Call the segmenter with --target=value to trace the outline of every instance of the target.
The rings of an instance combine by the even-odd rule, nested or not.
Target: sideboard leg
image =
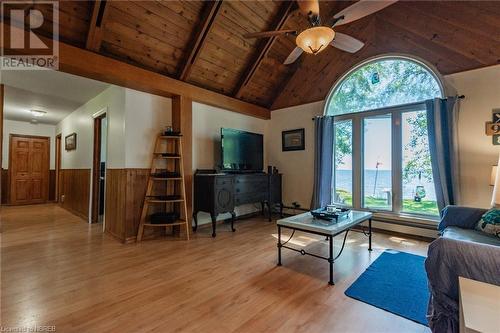
[[[193,216],[194,226],[192,228],[195,233],[197,231],[198,223],[197,216],[198,212],[193,212]]]
[[[216,219],[217,215],[213,214],[211,214],[212,226],[212,237],[216,237]]]
[[[236,231],[234,227],[234,222],[236,218],[236,214],[233,210],[233,212],[231,212],[231,228],[232,232],[235,232]]]

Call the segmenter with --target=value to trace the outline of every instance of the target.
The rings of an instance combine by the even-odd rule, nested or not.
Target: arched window
[[[426,100],[444,96],[442,85],[435,73],[422,62],[405,57],[381,57],[358,65],[341,78],[337,84],[333,87],[325,105],[325,114],[335,116],[334,171],[332,194],[335,203],[362,209],[389,212],[397,214],[438,215],[428,142]]]
[[[345,75],[333,89],[327,101],[325,113],[329,115],[338,115],[355,112],[359,112],[392,106],[417,102],[443,96],[442,86],[437,77],[427,66],[420,62],[402,57],[386,57],[369,61],[358,66]]]

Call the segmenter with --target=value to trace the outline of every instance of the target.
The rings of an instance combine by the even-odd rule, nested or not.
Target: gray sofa
[[[474,230],[477,223],[486,210],[474,208],[455,206],[448,206],[441,212],[441,220],[438,227],[441,236],[429,245],[428,254],[425,264],[431,296],[429,302],[427,317],[429,321],[429,326],[433,332],[459,332],[458,321],[459,306],[458,302],[459,296],[458,276],[497,285],[500,285],[500,241],[498,237]]]

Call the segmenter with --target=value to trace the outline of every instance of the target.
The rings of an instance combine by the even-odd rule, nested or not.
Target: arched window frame
[[[351,68],[340,77],[333,85],[329,92],[325,101],[323,114],[328,116],[328,107],[332,98],[345,79],[349,77],[353,73],[364,66],[373,63],[383,60],[403,60],[412,62],[422,67],[428,71],[434,78],[438,84],[441,92],[441,98],[445,98],[446,94],[446,88],[443,82],[444,81],[441,75],[434,66],[428,63],[424,60],[417,57],[401,54],[388,54],[384,55],[380,55],[369,58],[357,64]],[[366,110],[362,112],[370,111],[371,110]]]
[[[418,101],[405,104],[387,106],[380,108],[342,114],[335,116],[336,121],[341,121],[350,120],[354,130],[352,138],[353,147],[361,147],[361,151],[353,151],[352,188],[352,202],[349,206],[355,209],[367,210],[368,209],[375,212],[376,214],[381,213],[381,217],[388,214],[393,215],[390,219],[406,221],[412,220],[412,216],[417,216],[418,220],[414,221],[428,221],[432,224],[436,223],[438,215],[432,215],[411,213],[403,212],[403,199],[401,190],[402,182],[402,177],[394,174],[392,176],[392,202],[390,210],[369,209],[365,207],[362,191],[363,183],[362,168],[363,161],[362,152],[364,149],[362,146],[362,134],[360,131],[362,128],[362,119],[387,113],[391,113],[393,122],[392,133],[392,153],[394,162],[392,162],[393,170],[401,169],[401,162],[402,152],[397,150],[401,148],[401,135],[399,134],[401,130],[401,117],[403,113],[411,110],[418,106],[422,107],[426,101]],[[442,95],[437,97],[445,98],[447,92],[442,77],[434,66],[416,57],[398,54],[388,54],[367,59],[354,66],[340,77],[331,88],[324,105],[324,114],[328,115],[328,108],[331,98],[344,81],[351,74],[360,68],[371,63],[384,60],[400,60],[410,61],[422,67],[429,72],[436,81]],[[331,189],[335,192],[335,188]]]

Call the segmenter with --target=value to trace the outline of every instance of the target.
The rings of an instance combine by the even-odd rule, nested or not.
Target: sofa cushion
[[[491,245],[500,246],[500,239],[493,235],[485,233],[475,230],[459,228],[459,227],[450,226],[445,229],[441,237],[452,239],[480,243]]]
[[[493,208],[486,212],[476,226],[476,230],[490,234],[494,235],[500,238],[500,209]]]

